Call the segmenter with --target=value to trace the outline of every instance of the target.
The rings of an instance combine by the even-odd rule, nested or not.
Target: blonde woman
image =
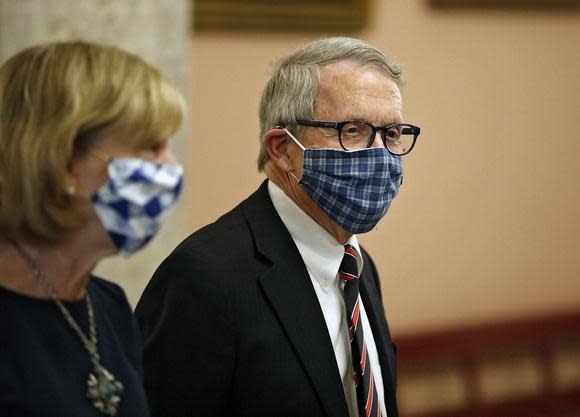
[[[0,416],[49,416],[149,416],[142,382],[141,355],[137,329],[124,293],[117,285],[93,276],[91,272],[102,258],[118,253],[129,255],[143,247],[156,233],[165,214],[177,199],[182,184],[182,170],[167,151],[167,141],[181,125],[184,108],[182,96],[158,71],[137,57],[116,48],[81,42],[64,42],[37,46],[18,53],[0,66]]]

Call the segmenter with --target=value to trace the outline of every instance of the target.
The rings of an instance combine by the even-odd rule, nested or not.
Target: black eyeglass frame
[[[372,131],[365,149],[370,147],[374,140],[377,131],[380,131],[380,136],[384,146],[392,155],[401,156],[409,154],[415,146],[418,137],[420,133],[420,127],[411,124],[403,123],[396,123],[383,126],[375,126],[367,122],[359,120],[335,121],[325,121],[300,119],[295,122],[302,126],[329,128],[334,128],[337,132],[339,143],[344,150],[349,150],[343,145],[341,136],[343,127],[350,123],[360,123],[371,127]],[[413,142],[409,148],[405,153],[399,154],[393,153],[388,147],[386,143],[386,132],[393,127],[402,127],[403,129],[408,128],[412,130],[413,138]]]

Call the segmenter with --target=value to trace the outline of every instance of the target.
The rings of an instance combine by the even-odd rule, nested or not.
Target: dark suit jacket
[[[194,233],[181,243],[159,267],[140,299],[136,312],[145,340],[144,360],[146,387],[153,416],[196,416],[298,417],[305,416],[348,417],[348,410],[333,349],[323,315],[309,276],[298,250],[270,200],[266,180],[255,193],[217,221]],[[361,294],[377,346],[385,389],[385,401],[389,417],[397,417],[395,393],[396,377],[396,357],[381,302],[378,275],[371,260],[363,250],[364,266],[361,276]]]

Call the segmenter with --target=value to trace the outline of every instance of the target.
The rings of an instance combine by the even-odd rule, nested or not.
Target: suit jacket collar
[[[243,212],[254,236],[257,251],[270,263],[271,267],[260,279],[260,285],[271,304],[302,364],[322,405],[329,417],[348,417],[349,413],[332,345],[329,339],[326,324],[307,270],[292,238],[279,217],[270,199],[267,189],[266,179],[257,191],[243,203]],[[389,364],[386,351],[389,342],[384,331],[373,331],[380,362],[386,396],[385,401],[389,417],[397,417],[394,382],[393,379],[394,371]],[[377,289],[371,289],[369,279],[362,279],[361,293],[369,321],[372,329],[387,329],[382,307],[376,295]],[[368,273],[368,267],[364,267],[362,274]]]
[[[344,256],[344,246],[338,242],[333,236],[306,213],[280,188],[270,181],[268,185],[269,195],[276,210],[298,249],[309,273],[320,285],[326,291],[339,283],[337,272]],[[356,235],[352,235],[347,243],[355,247],[357,254],[358,274],[362,269],[363,262]]]
[[[305,370],[320,401],[328,416],[333,417],[348,417],[349,413],[332,345],[329,339],[327,327],[308,273],[294,242],[277,214],[267,192],[267,181],[264,181],[256,193],[249,197],[243,205],[244,214],[253,233],[257,251],[271,263],[271,267],[260,279],[260,285],[276,314]]]

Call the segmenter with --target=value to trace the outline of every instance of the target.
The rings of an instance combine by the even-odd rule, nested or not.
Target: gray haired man
[[[412,150],[420,129],[404,122],[399,86],[401,71],[377,49],[361,40],[349,38],[327,38],[307,44],[279,62],[265,88],[260,106],[261,142],[258,165],[268,178],[257,191],[220,219],[187,237],[159,267],[139,302],[136,312],[146,340],[144,357],[146,385],[154,416],[261,416],[396,417],[396,358],[382,304],[379,277],[370,256],[358,244],[356,234],[370,231],[386,213],[399,188],[402,177],[401,157]]]

